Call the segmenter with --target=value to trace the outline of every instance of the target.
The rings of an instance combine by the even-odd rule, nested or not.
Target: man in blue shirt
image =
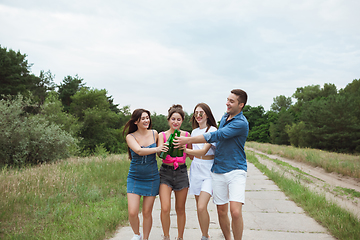
[[[240,89],[233,89],[228,97],[226,103],[227,109],[226,114],[222,117],[218,130],[214,132],[208,132],[202,135],[191,137],[176,137],[175,144],[182,145],[193,143],[209,143],[216,142],[216,148],[214,162],[211,171],[213,190],[213,198],[214,202],[217,206],[218,216],[221,229],[226,240],[231,240],[230,222],[228,215],[228,205],[230,201],[230,210],[232,221],[231,225],[234,238],[236,240],[242,239],[243,227],[242,206],[245,202],[245,187],[247,172],[247,164],[244,146],[249,131],[248,122],[242,112],[247,100],[247,96],[246,92]]]

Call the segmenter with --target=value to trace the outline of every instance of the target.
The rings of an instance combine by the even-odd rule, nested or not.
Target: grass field
[[[103,239],[116,229],[118,225],[127,221],[126,179],[130,163],[124,155],[110,155],[106,157],[72,158],[53,164],[48,164],[20,169],[9,169],[3,168],[0,175],[0,239]]]

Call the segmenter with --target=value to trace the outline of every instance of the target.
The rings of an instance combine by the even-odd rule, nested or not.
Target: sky
[[[226,100],[232,89],[244,89],[248,95],[248,105],[253,107],[262,106],[268,111],[275,97],[282,95],[290,98],[297,88],[313,85],[335,84],[339,90],[354,80],[360,78],[360,0],[300,0],[296,1],[280,0],[213,1],[193,0],[174,1],[110,0],[59,0],[55,1],[41,0],[0,0],[0,45],[27,55],[28,62],[32,64],[31,72],[39,77],[40,70],[49,71],[55,76],[54,80],[56,84],[60,84],[66,76],[78,76],[84,79],[86,86],[98,89],[105,89],[119,107],[130,105],[131,112],[137,108],[145,108],[154,113],[167,115],[167,111],[172,104],[181,104],[186,112],[191,113],[198,102],[205,102],[210,106],[218,122],[226,110]]]

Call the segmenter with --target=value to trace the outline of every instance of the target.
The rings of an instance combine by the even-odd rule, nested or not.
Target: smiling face
[[[148,114],[149,113],[143,112],[139,120],[138,120],[134,123],[138,126],[139,130],[140,128],[143,129],[148,129],[150,124],[150,118]]]
[[[168,121],[169,125],[172,130],[178,129],[179,130],[182,124],[183,120],[180,114],[175,112],[175,113],[172,114]]]
[[[227,108],[226,112],[232,117],[236,115],[241,112],[242,109],[244,105],[244,103],[239,103],[237,95],[230,93],[229,98],[228,96],[226,104]]]
[[[195,108],[194,115],[195,119],[201,128],[201,126],[206,126],[207,118],[205,111],[200,107],[199,106]]]

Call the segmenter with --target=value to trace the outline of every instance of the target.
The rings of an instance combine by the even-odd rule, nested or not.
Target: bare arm
[[[195,150],[193,149],[187,149],[183,150],[186,151],[184,152],[190,155],[197,156],[195,157],[200,157],[205,156],[205,155],[209,150],[211,148],[211,144],[207,143],[206,143],[202,149]]]
[[[159,157],[161,152],[166,152],[168,151],[168,147],[169,146],[165,145],[164,140],[164,138],[162,134],[159,134],[159,136],[157,142],[157,146],[160,147],[161,147],[161,151],[156,153]]]
[[[187,137],[175,137],[174,141],[174,145],[178,146],[187,144],[196,143],[207,143],[207,142],[203,136],[204,135],[197,135],[199,136]]]
[[[126,137],[126,141],[129,147],[130,148],[137,154],[141,156],[143,156],[155,153],[161,152],[162,148],[162,146],[159,146],[155,148],[141,148],[141,147],[137,141],[136,141],[134,137],[129,134]]]

